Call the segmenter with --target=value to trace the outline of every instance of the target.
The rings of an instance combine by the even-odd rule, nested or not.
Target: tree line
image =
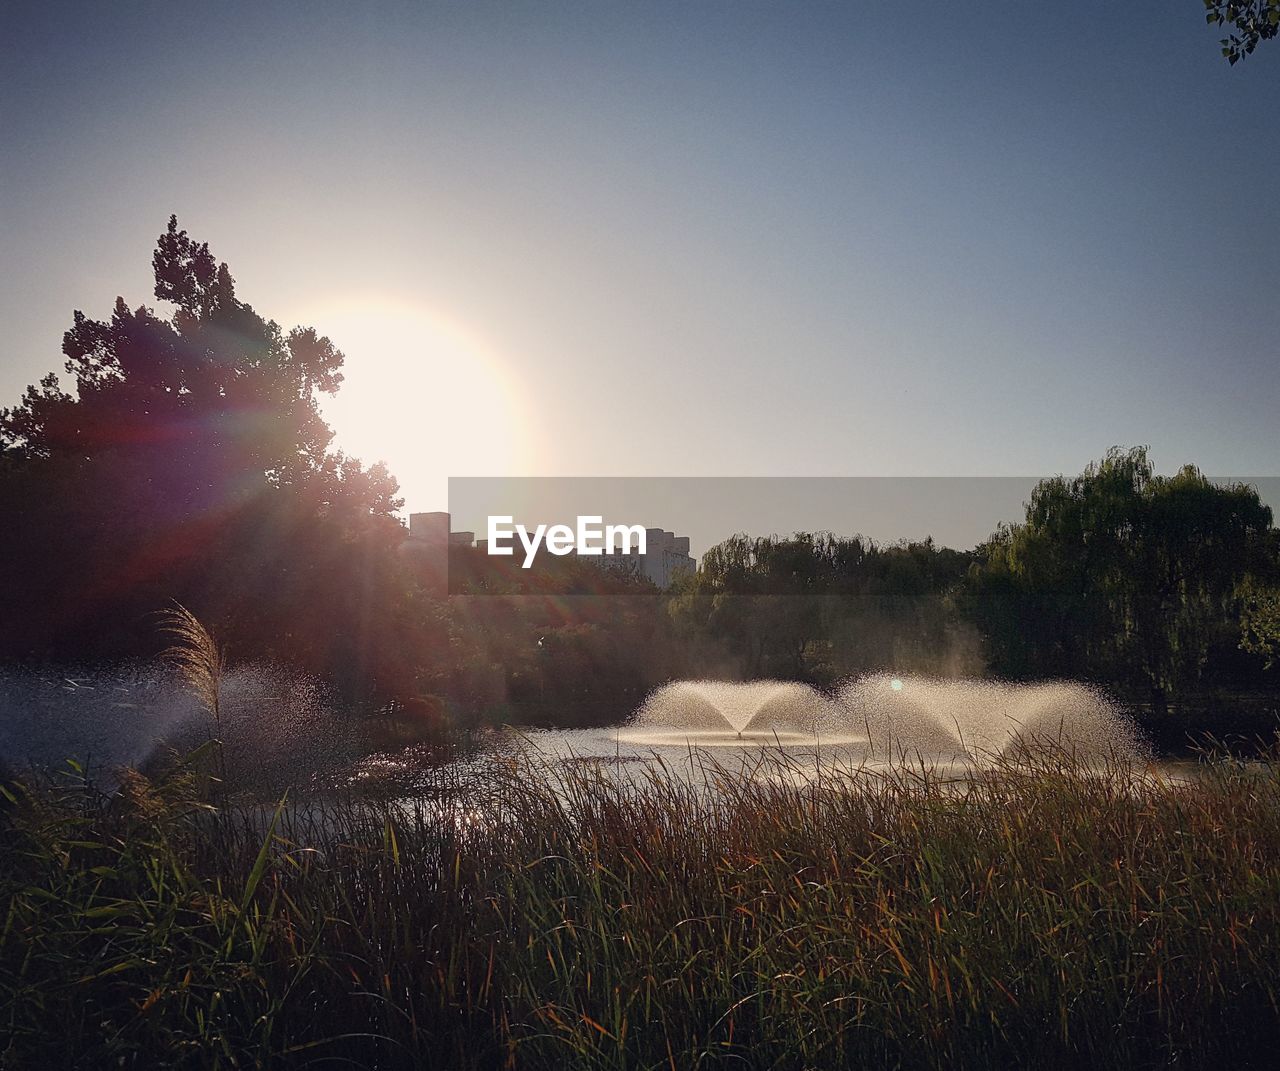
[[[784,537],[733,536],[707,552],[699,571],[661,594],[640,579],[604,573],[591,563],[559,558],[531,571],[513,570],[469,547],[449,550],[453,595],[442,584],[442,565],[408,544],[394,476],[335,451],[318,399],[341,388],[343,354],[313,327],[283,328],[241,300],[229,269],[170,219],[153,253],[154,296],[169,312],[117,300],[109,320],[76,314],[62,341],[68,387],[52,372],[0,414],[0,507],[6,522],[6,553],[0,557],[0,658],[11,663],[79,664],[151,657],[163,644],[154,615],[181,602],[223,637],[233,659],[284,661],[330,681],[355,705],[415,704],[445,717],[563,723],[614,722],[649,689],[675,676],[775,676],[823,683],[857,672],[989,673],[1012,679],[1069,676],[1100,682],[1166,718],[1206,693],[1276,696],[1280,621],[1280,544],[1270,511],[1248,486],[1219,486],[1192,468],[1157,476],[1145,449],[1113,450],[1078,476],[1042,481],[1021,521],[1001,527],[985,544],[966,552],[923,542],[881,545],[860,537],[806,532]]]
[[[705,555],[702,570],[671,597],[674,618],[721,638],[756,672],[820,681],[872,670],[944,674],[983,673],[1013,680],[1072,678],[1098,683],[1147,710],[1156,724],[1169,721],[1171,710],[1184,722],[1198,707],[1259,702],[1274,717],[1279,684],[1273,666],[1280,638],[1280,536],[1269,508],[1251,485],[1215,483],[1190,465],[1169,476],[1156,475],[1146,449],[1112,450],[1078,476],[1046,478],[1035,487],[1021,522],[1001,525],[986,543],[964,553],[930,542],[878,546],[858,537],[800,534],[784,538],[735,537]]]

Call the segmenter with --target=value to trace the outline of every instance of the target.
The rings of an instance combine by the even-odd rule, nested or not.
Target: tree
[[[734,536],[704,554],[701,569],[672,589],[670,611],[678,626],[689,635],[713,638],[734,658],[737,670],[749,676],[769,675],[800,679],[827,680],[843,674],[890,668],[936,671],[951,662],[954,616],[945,596],[965,575],[970,555],[935,546],[932,540],[881,547],[859,536],[845,538],[826,533],[797,533],[787,538]]]
[[[1243,579],[1265,566],[1273,517],[1254,489],[1243,485],[1219,486],[1188,465],[1169,478],[1155,475],[1144,447],[1125,452],[1115,449],[1075,478],[1058,477],[1040,482],[1028,503],[1025,522],[1002,531],[985,549],[986,560],[973,571],[967,602],[992,643],[996,667],[1029,675],[1077,675],[1146,689],[1157,713],[1165,711],[1169,697],[1184,693],[1199,682],[1211,649],[1238,628],[1237,591]]]
[[[1223,55],[1232,66],[1251,53],[1261,41],[1273,39],[1280,30],[1280,0],[1204,0],[1206,11],[1206,21],[1211,25],[1232,27],[1233,32],[1220,41]]]
[[[1280,653],[1280,588],[1265,585],[1250,577],[1241,588],[1242,615],[1240,649],[1266,658],[1266,669],[1271,669]]]
[[[245,477],[287,482],[317,471],[325,462],[332,433],[318,413],[317,394],[335,392],[341,383],[343,354],[311,328],[296,328],[287,335],[236,297],[234,281],[225,263],[216,264],[206,243],[195,244],[172,216],[154,254],[155,296],[177,306],[171,320],[162,319],[144,305],[132,310],[118,297],[110,321],[94,321],[77,311],[63,341],[67,373],[75,378],[75,395],[65,393],[52,372],[29,390],[17,408],[0,410],[0,443],[31,457],[83,456],[92,459],[127,453],[183,478],[179,490],[191,496],[243,494]]]
[[[403,649],[384,634],[381,650],[374,637],[398,617],[408,588],[396,557],[404,529],[392,514],[401,505],[395,481],[382,465],[369,467],[330,449],[333,434],[319,412],[319,397],[340,389],[343,355],[330,340],[308,326],[286,331],[239,299],[231,272],[171,218],[152,256],[156,298],[173,306],[169,317],[118,298],[108,321],[92,320],[77,310],[62,343],[70,391],[51,373],[29,388],[18,405],[0,411],[0,504],[10,522],[10,546],[0,568],[9,611],[0,622],[0,653],[30,657],[110,658],[154,652],[154,611],[176,598],[214,628],[241,657],[276,656],[366,683],[387,672],[388,653]]]

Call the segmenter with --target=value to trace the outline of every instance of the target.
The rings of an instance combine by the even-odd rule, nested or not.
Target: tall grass
[[[748,780],[708,765],[699,784],[656,770],[638,779],[580,763],[546,770],[517,759],[481,764],[465,781],[454,767],[413,804],[331,799],[278,810],[206,810],[192,801],[187,783],[132,780],[110,801],[77,782],[11,791],[0,863],[6,922],[0,940],[0,1021],[6,1066],[103,1067],[678,1068],[1272,1066],[1280,1035],[1280,775],[1272,766],[1210,765],[1195,784],[1081,768],[1062,755],[1044,753],[976,779],[950,783],[916,771],[798,784],[782,760]]]
[[[222,738],[222,688],[226,665],[225,652],[212,634],[195,615],[176,601],[173,606],[159,613],[161,631],[170,637],[171,643],[162,654],[162,660],[175,669],[211,720],[213,734],[210,741],[217,761],[221,785],[224,792],[227,784],[225,748]]]

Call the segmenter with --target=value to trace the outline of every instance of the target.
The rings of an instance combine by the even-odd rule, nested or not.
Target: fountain
[[[747,682],[693,680],[668,683],[651,694],[624,730],[629,740],[641,743],[646,736],[659,743],[691,740],[703,746],[812,742],[819,725],[830,716],[831,702],[808,684],[770,680]]]
[[[771,680],[744,682],[697,680],[672,682],[655,690],[617,735],[617,739],[632,745],[719,747],[818,747],[842,750],[857,761],[879,763],[907,761],[972,768],[1036,745],[1047,745],[1090,762],[1112,755],[1139,758],[1144,750],[1137,732],[1112,701],[1097,690],[1075,682],[1017,683],[875,674],[848,681],[828,696],[806,684]]]
[[[353,720],[339,715],[325,689],[312,677],[276,665],[254,664],[236,666],[222,679],[222,722],[214,727],[189,690],[168,671],[141,662],[112,669],[66,669],[62,673],[0,670],[0,771],[62,769],[69,758],[84,763],[101,786],[113,788],[122,767],[144,767],[164,757],[170,748],[184,754],[216,734],[223,740],[225,765],[233,785],[264,786],[272,792],[347,763],[354,753]]]
[[[906,755],[931,756],[977,763],[1039,745],[1056,748],[1089,762],[1111,755],[1138,756],[1144,751],[1136,730],[1114,703],[1098,690],[1070,680],[1028,684],[964,679],[901,678],[880,674],[857,679],[839,688],[834,705],[842,718],[865,726],[871,752],[886,757]]]

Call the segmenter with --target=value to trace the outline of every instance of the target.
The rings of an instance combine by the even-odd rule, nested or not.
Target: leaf
[[[385,825],[385,839],[391,851],[393,863],[397,868],[400,866],[400,852],[398,841],[392,821],[388,818]]]
[[[287,794],[281,800],[272,816],[269,826],[246,883],[237,914],[243,916],[247,911],[250,902],[268,868],[271,846],[280,817],[287,798]],[[233,934],[229,934],[226,947],[229,953],[232,945]]]
[[[126,913],[128,909],[125,905],[120,903],[111,905],[104,905],[87,909],[82,913],[85,918],[101,918],[118,916]]]

